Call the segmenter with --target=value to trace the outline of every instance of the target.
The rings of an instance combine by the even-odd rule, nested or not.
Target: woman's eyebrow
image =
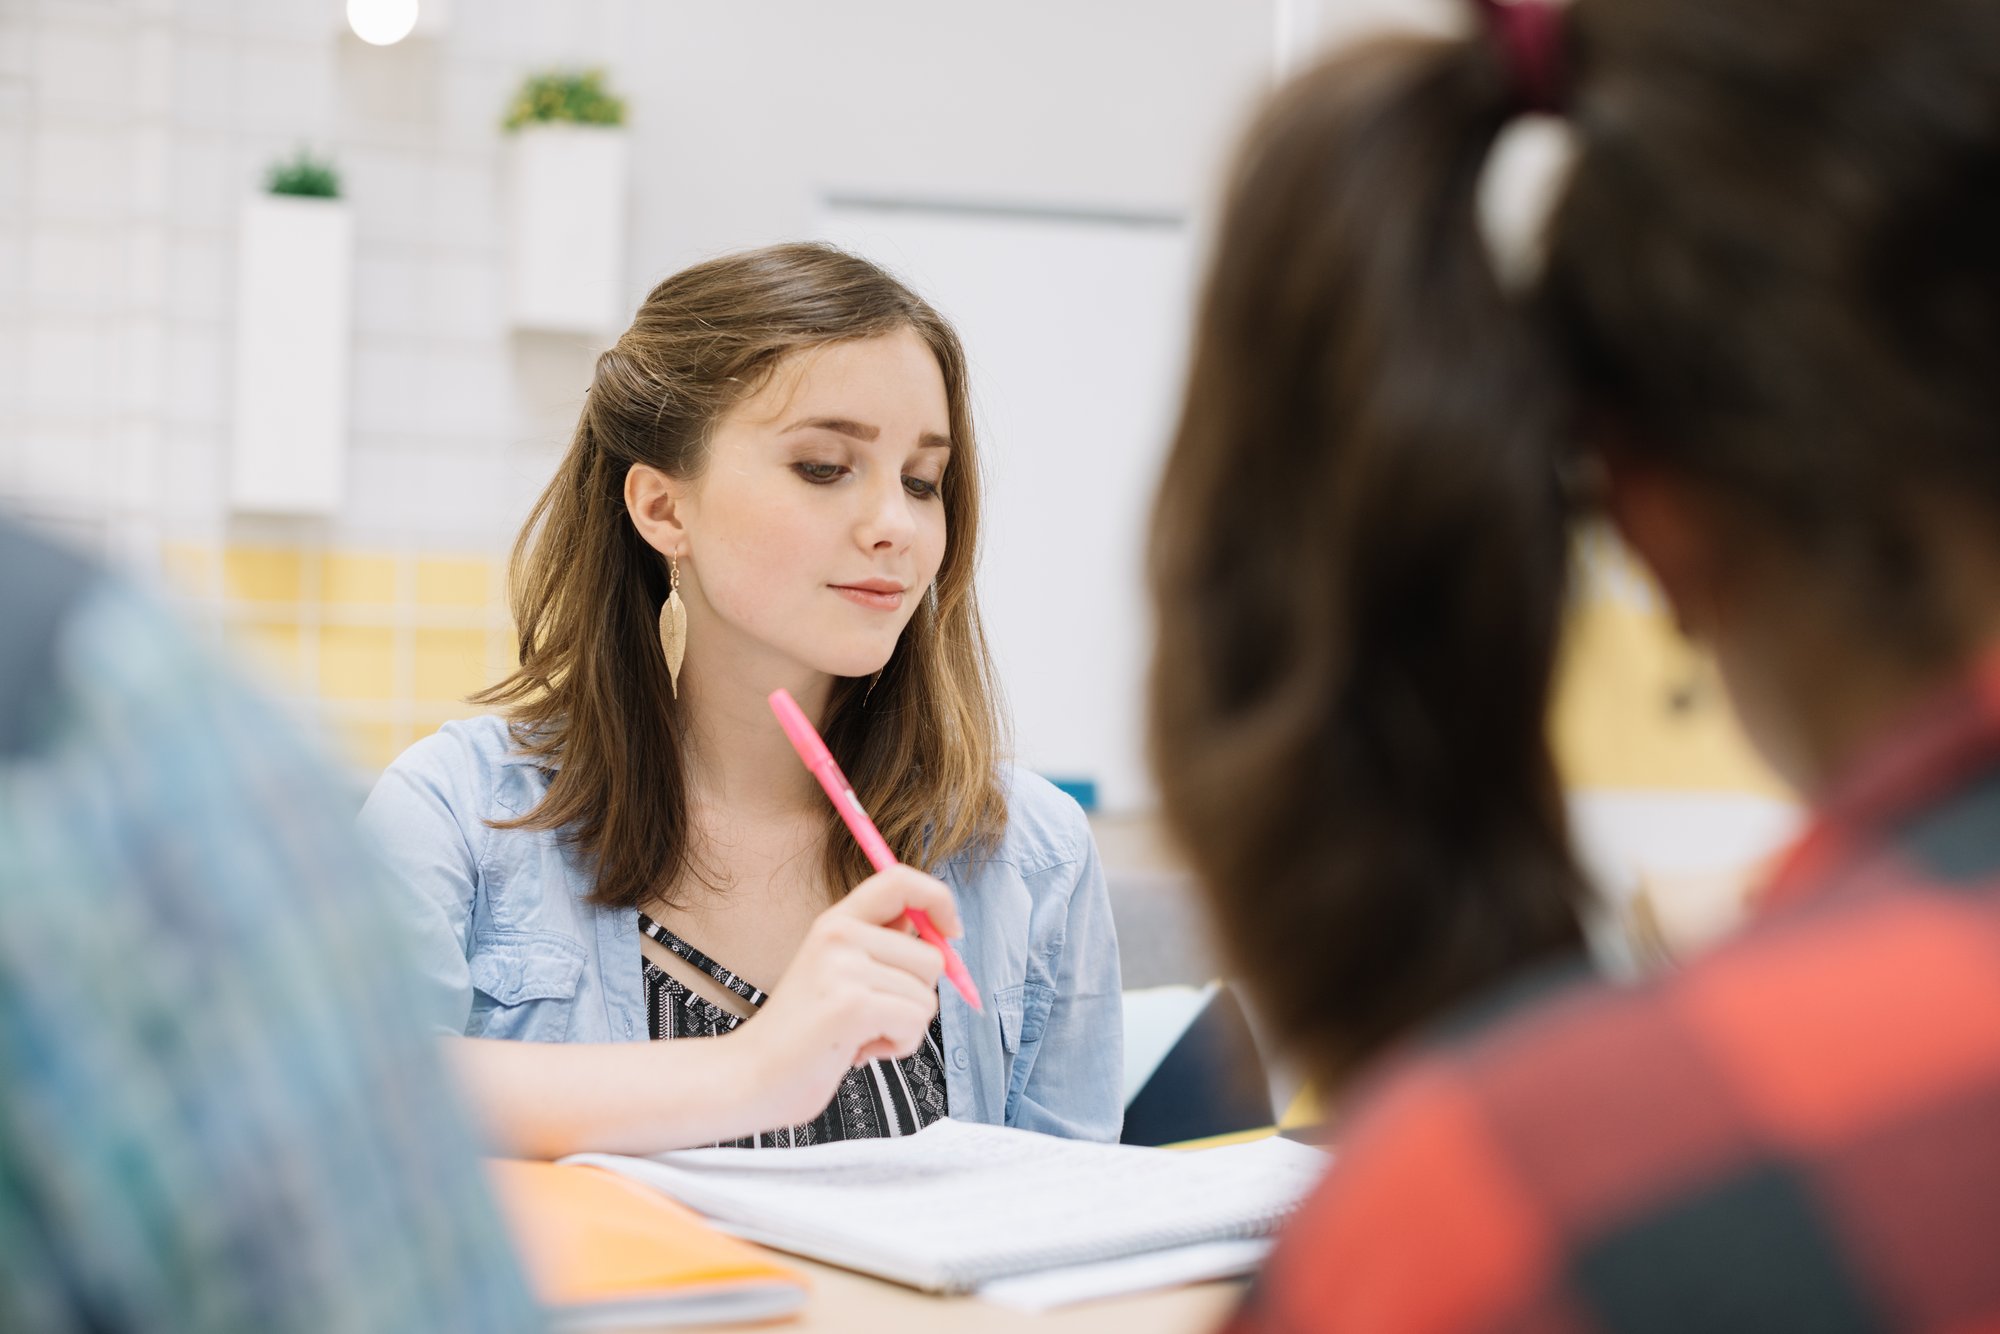
[[[850,419],[833,417],[815,417],[800,420],[784,428],[784,433],[805,429],[817,429],[830,431],[868,442],[874,441],[880,434],[879,427],[862,424]]]
[[[880,428],[844,418],[832,417],[815,417],[799,420],[784,428],[782,434],[805,429],[827,430],[871,443],[879,437]],[[927,431],[918,438],[919,447],[939,447],[949,450],[953,445],[948,436]]]

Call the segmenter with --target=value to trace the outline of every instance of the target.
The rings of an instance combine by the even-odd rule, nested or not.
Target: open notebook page
[[[609,1168],[662,1190],[730,1231],[777,1248],[934,1291],[962,1292],[991,1279],[1214,1240],[1267,1235],[1274,1231],[1318,1178],[1329,1160],[1320,1151],[1278,1137],[1194,1153],[1066,1140],[1019,1130],[945,1119],[912,1136],[844,1142],[790,1150],[701,1149],[644,1158],[584,1154],[570,1160]]]

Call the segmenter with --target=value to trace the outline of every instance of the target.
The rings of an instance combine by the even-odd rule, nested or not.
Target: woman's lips
[[[898,610],[904,601],[905,589],[878,589],[864,586],[846,585],[835,585],[833,590],[858,605],[872,609],[887,611]]]

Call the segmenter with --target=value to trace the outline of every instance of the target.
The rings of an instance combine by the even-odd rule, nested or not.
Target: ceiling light
[[[364,41],[374,45],[387,46],[399,42],[413,30],[418,18],[418,0],[347,0],[346,11],[348,22],[354,33]]]

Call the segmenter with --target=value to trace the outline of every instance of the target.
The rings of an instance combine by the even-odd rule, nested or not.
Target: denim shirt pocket
[[[993,998],[1006,1070],[1005,1124],[1013,1124],[1016,1104],[1027,1084],[1055,996],[1052,989],[1031,982],[995,992]]]
[[[1023,1018],[1024,986],[1017,985],[992,992],[990,999],[999,1030],[1003,1057],[1010,1065],[1020,1049]]]
[[[475,997],[467,1031],[470,1036],[552,1042],[564,1041],[588,954],[579,942],[553,932],[496,932],[478,939],[468,966]]]

